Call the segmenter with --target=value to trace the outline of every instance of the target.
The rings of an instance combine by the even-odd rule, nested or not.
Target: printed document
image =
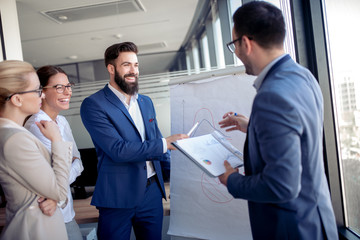
[[[179,140],[173,143],[174,146],[196,164],[205,172],[212,177],[217,177],[225,172],[224,161],[227,160],[233,168],[240,167],[243,165],[243,157],[242,153],[231,144],[222,134],[215,130],[213,133],[195,137]]]

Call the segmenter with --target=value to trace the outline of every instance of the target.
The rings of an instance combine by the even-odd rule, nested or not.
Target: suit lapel
[[[138,100],[139,109],[140,109],[143,120],[145,131],[145,139],[148,139],[149,136],[148,131],[148,126],[150,119],[151,121],[151,116],[149,116],[149,108],[146,104],[142,96],[142,95],[139,94],[138,97],[137,102]]]
[[[265,76],[263,82],[279,67],[285,62],[291,59],[290,55],[286,55],[283,57],[274,64],[269,70]],[[262,84],[263,86],[263,83]]]
[[[251,169],[249,165],[249,152],[248,147],[249,149],[248,142],[248,137],[249,135],[247,130],[246,139],[244,145],[243,155],[244,165],[245,174],[246,176],[251,175]],[[249,129],[249,124],[248,126],[248,131]],[[250,121],[249,122],[250,124]]]
[[[122,112],[132,124],[136,130],[137,131],[136,125],[135,124],[127,109],[126,108],[119,98],[113,93],[107,85],[106,85],[104,89],[105,96],[107,100],[122,111]]]

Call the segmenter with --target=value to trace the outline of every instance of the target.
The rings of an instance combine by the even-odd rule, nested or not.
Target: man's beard
[[[253,68],[253,65],[248,61],[246,60],[248,59],[244,59],[242,60],[241,60],[245,68],[245,72],[246,74],[255,76]]]
[[[137,76],[134,74],[125,74],[122,78],[116,70],[116,67],[115,69],[115,79],[114,79],[116,83],[120,88],[123,92],[129,95],[133,95],[137,93],[138,91],[138,76]],[[128,84],[125,80],[126,77],[135,77],[135,82],[129,83]]]

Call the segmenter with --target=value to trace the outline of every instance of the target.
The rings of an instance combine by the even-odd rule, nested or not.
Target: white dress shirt
[[[69,124],[64,116],[58,115],[56,119],[56,122],[59,127],[60,132],[62,137],[64,141],[68,141],[73,143],[73,157],[76,157],[72,164],[69,176],[69,182],[67,198],[68,196],[68,202],[64,209],[60,208],[64,218],[64,222],[66,223],[70,222],[74,218],[75,214],[73,207],[73,201],[70,186],[76,179],[80,175],[84,168],[83,167],[79,152],[71,131]],[[26,123],[24,127],[26,128],[40,140],[46,147],[51,154],[51,141],[43,135],[35,123],[42,120],[53,121],[44,111],[40,110],[38,113],[31,116]]]
[[[126,101],[126,96],[117,90],[109,84],[108,85],[108,86],[113,93],[119,98],[124,105],[128,111],[131,117],[134,122],[137,129],[141,136],[142,140],[142,143],[145,139],[145,129],[143,120],[140,108],[139,107],[137,100],[138,98],[138,94],[131,96],[130,102],[128,105]],[[149,178],[152,176],[156,174],[153,165],[150,161],[146,161],[147,169],[147,178]],[[167,146],[165,138],[162,138],[163,146],[163,152],[164,154],[167,150]]]
[[[274,65],[283,57],[287,54],[283,54],[275,59],[266,66],[264,68],[260,73],[256,79],[255,78],[254,83],[253,85],[256,90],[257,92],[261,86],[264,79],[268,72],[271,68]]]

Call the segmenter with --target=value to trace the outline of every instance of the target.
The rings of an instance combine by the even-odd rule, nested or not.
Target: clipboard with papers
[[[215,129],[212,133],[180,140],[172,143],[175,147],[192,161],[206,173],[211,177],[217,177],[225,172],[224,161],[227,160],[233,168],[235,168],[243,166],[243,154],[229,142],[223,134],[216,130]]]

